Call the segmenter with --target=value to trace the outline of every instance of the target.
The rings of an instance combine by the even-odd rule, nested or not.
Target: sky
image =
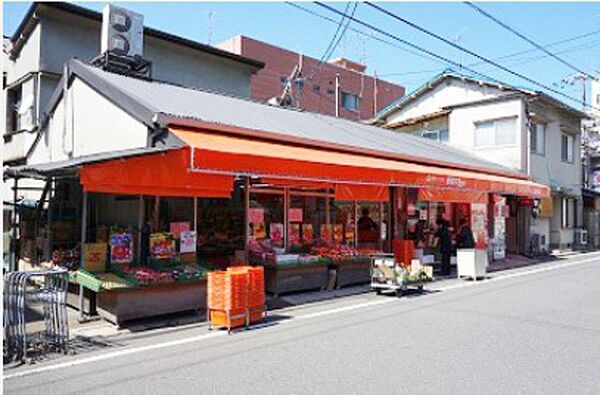
[[[320,59],[333,37],[341,17],[313,3],[295,3],[315,13],[336,20],[331,22],[284,3],[229,2],[225,3],[203,2],[116,2],[116,4],[143,14],[145,25],[201,42],[215,45],[235,35],[242,34]],[[546,48],[579,69],[596,77],[600,76],[600,3],[544,3],[493,3],[483,2],[476,5],[539,44],[545,45],[583,35],[587,36]],[[493,59],[519,52],[535,49],[532,45],[478,13],[467,5],[459,2],[397,2],[377,4],[410,21],[450,40],[456,40],[462,46],[485,57]],[[448,67],[458,68],[443,61],[435,60],[352,21],[330,58],[342,56],[367,64],[367,72],[404,86],[410,92]],[[389,33],[493,78],[516,86],[539,90],[543,89],[522,79],[499,70],[426,35],[360,2],[356,8],[355,17]],[[538,50],[516,56],[501,59],[497,61],[512,70],[565,94],[578,98],[582,97],[581,84],[571,85],[562,81],[578,72]],[[3,2],[3,34],[11,36],[30,5],[29,2]],[[77,4],[100,12],[105,3],[95,2]],[[546,92],[580,109],[581,104],[551,92]],[[340,11],[346,10],[347,2],[328,3]],[[373,37],[378,37],[394,44],[382,43]],[[352,10],[354,3],[350,3],[348,10]]]

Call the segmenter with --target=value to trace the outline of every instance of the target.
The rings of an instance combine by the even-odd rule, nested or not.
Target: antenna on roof
[[[103,16],[101,40],[101,55],[93,59],[91,64],[105,70],[137,77],[151,78],[151,63],[143,58],[143,40],[144,36],[143,17],[142,15],[112,4],[107,4],[103,10]]]

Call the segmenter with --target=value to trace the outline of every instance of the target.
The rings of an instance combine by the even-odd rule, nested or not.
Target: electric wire
[[[595,77],[586,72],[582,70],[578,67],[556,55],[545,48],[541,45],[519,32],[515,29],[476,5],[468,1],[463,2],[480,14],[486,17],[502,27],[535,47],[561,63],[566,66],[590,78],[596,79]]]
[[[594,108],[594,107],[577,98],[552,88],[520,73],[512,70],[502,65],[475,52],[461,46],[443,37],[424,28],[419,25],[409,21],[390,11],[382,7],[367,1],[364,3],[384,14],[409,26],[441,41],[461,51],[479,59],[507,73],[522,79],[532,84],[563,97],[567,98],[586,107]],[[316,2],[317,5],[323,6],[338,13],[339,11],[320,2]],[[453,61],[451,63],[464,68],[472,72],[472,70],[460,65]]]

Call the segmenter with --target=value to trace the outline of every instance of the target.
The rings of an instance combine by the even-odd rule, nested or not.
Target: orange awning
[[[418,193],[418,201],[438,202],[461,203],[488,203],[488,194],[484,192],[468,191],[445,190],[435,189],[420,189]]]
[[[336,184],[335,189],[335,199],[342,201],[346,200],[349,201],[389,201],[389,187],[380,185],[363,185],[341,184]]]
[[[190,151],[188,147],[161,153],[108,161],[84,166],[80,172],[80,181],[86,192],[181,197],[230,198],[233,187],[233,176],[216,174],[195,173],[189,172],[190,158]]]
[[[400,161],[291,145],[217,134],[193,129],[171,128],[172,132],[195,150],[192,165],[196,171],[217,172],[227,174],[250,174],[264,177],[327,182],[342,184],[399,185],[469,191],[491,192],[527,196],[549,196],[549,188],[531,181],[470,171],[422,165]]]

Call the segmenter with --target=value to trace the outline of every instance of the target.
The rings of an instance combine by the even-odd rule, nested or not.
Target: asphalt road
[[[104,350],[5,372],[4,388],[5,394],[78,394],[101,393],[121,394],[244,393],[489,393],[600,393],[600,255],[596,254],[510,273],[495,273],[495,279],[476,283],[462,282],[428,294],[400,299],[372,294],[356,296],[279,312],[268,326],[231,335],[194,328],[135,340]],[[52,368],[53,363],[62,363],[61,368]]]

